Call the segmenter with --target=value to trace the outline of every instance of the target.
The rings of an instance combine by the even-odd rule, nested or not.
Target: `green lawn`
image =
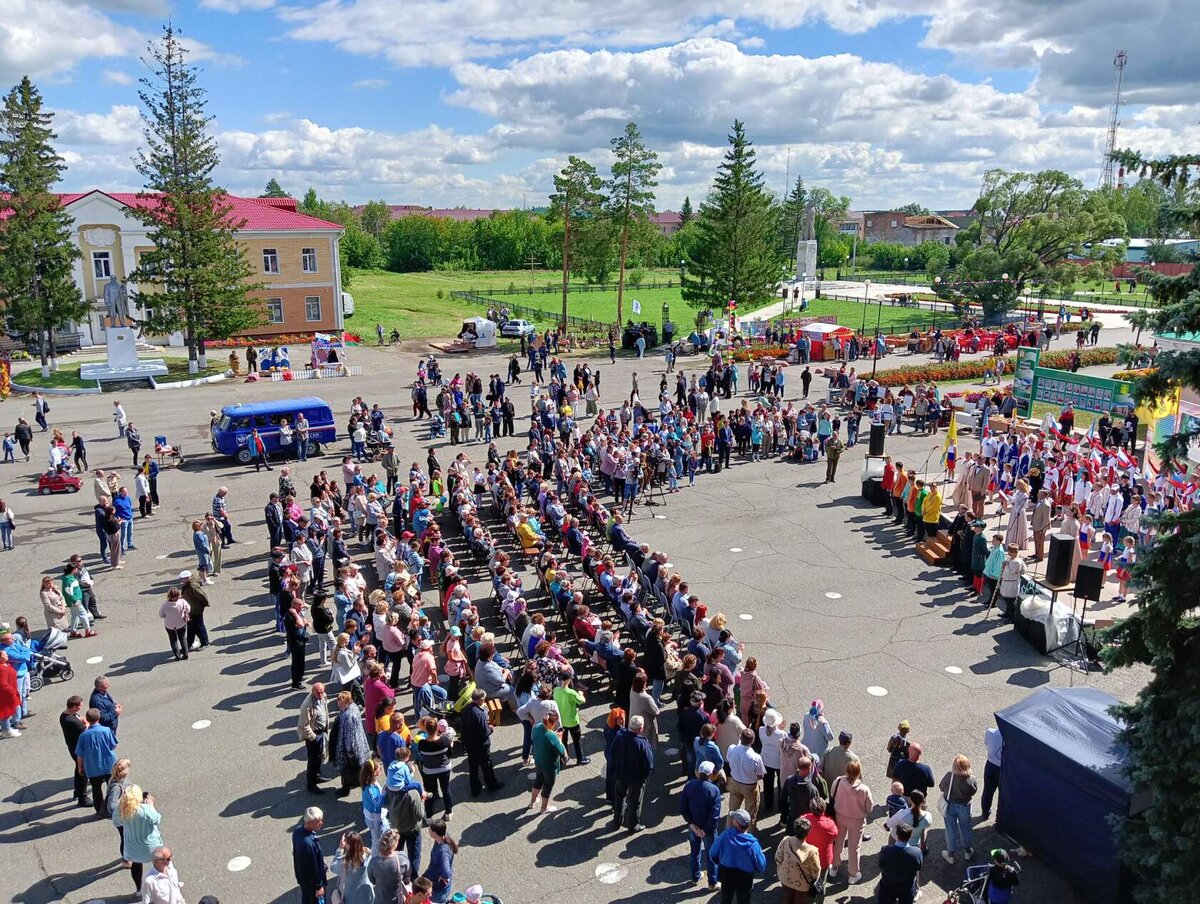
[[[543,325],[552,325],[561,311],[561,295],[556,292],[527,292],[531,283],[529,271],[394,273],[383,271],[355,272],[350,290],[355,299],[356,313],[347,323],[348,329],[373,343],[375,323],[382,323],[387,331],[396,326],[403,339],[449,337],[458,333],[463,318],[484,313],[483,307],[459,303],[449,296],[452,290],[519,289],[515,294],[497,294],[492,298],[497,307],[508,304],[516,316],[532,319]],[[805,316],[835,315],[843,326],[862,327],[872,332],[878,315],[884,331],[908,330],[914,325],[927,330],[935,319],[942,324],[955,320],[950,313],[919,311],[886,304],[865,306],[855,301],[810,300]],[[679,330],[686,333],[694,321],[694,311],[682,301],[675,271],[666,270],[648,273],[647,280],[675,281],[673,288],[628,287],[625,294],[625,318],[645,321],[661,326],[662,305],[666,303]],[[608,323],[616,319],[616,290],[586,291],[583,283],[577,283],[569,296],[569,315]],[[559,285],[557,274],[543,270],[536,273],[531,282],[536,289]],[[634,316],[631,303],[636,299],[641,303],[643,313]],[[542,312],[542,316],[531,315],[521,307]]]
[[[347,329],[373,342],[376,323],[382,323],[387,331],[397,327],[403,339],[422,338],[448,338],[458,333],[463,318],[484,313],[484,309],[454,301],[450,296],[452,290],[517,289],[517,295],[496,295],[497,307],[504,303],[529,305],[546,312],[545,324],[549,325],[561,308],[561,294],[527,293],[531,285],[536,289],[562,286],[560,273],[544,270],[528,271],[440,271],[402,274],[379,270],[354,272],[348,291],[355,300],[356,314],[347,321]],[[615,297],[614,293],[572,293],[569,314],[611,320],[615,315]],[[678,280],[678,271],[650,271],[647,279]],[[630,288],[626,297],[641,297],[638,290]],[[661,301],[654,306],[653,319],[658,320]],[[649,321],[651,305],[647,302],[643,314]],[[678,289],[673,289],[674,298],[678,299]]]
[[[38,367],[13,374],[13,381],[25,385],[61,389],[94,388],[94,381],[80,381],[80,364],[74,363],[50,374],[48,378],[43,378]],[[227,370],[227,364],[223,362],[215,363],[195,374],[190,374],[187,367],[188,363],[186,358],[164,358],[168,368],[168,374],[155,380],[159,383],[178,382],[221,374]]]

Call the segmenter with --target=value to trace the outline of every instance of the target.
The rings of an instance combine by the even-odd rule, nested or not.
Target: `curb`
[[[104,391],[100,387],[58,388],[31,386],[12,381],[9,387],[13,393],[39,394],[59,396],[100,394]],[[229,379],[228,372],[191,380],[158,383],[152,378],[148,378],[153,390],[166,390],[190,388],[220,382]]]

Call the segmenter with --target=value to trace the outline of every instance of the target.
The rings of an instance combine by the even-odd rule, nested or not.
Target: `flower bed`
[[[1149,368],[1129,369],[1116,372],[1112,375],[1112,379],[1124,381],[1133,381],[1141,379],[1156,372],[1158,368],[1150,367]]]
[[[917,382],[940,382],[969,379],[981,379],[995,360],[991,355],[966,360],[905,366],[880,373],[875,379],[883,387],[898,387]],[[1080,351],[1080,366],[1084,367],[1116,363],[1118,359],[1118,352],[1115,348],[1086,348]],[[1072,351],[1064,350],[1045,353],[1040,358],[1039,366],[1054,369],[1067,369]],[[1006,372],[1011,373],[1015,362],[1015,355],[1005,355]]]
[[[747,347],[743,346],[732,350],[730,354],[731,359],[736,362],[743,362],[756,361],[765,358],[773,358],[787,362],[790,350],[787,346],[761,346]]]

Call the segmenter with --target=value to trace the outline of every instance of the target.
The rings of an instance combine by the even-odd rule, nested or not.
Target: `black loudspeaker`
[[[1049,536],[1049,552],[1046,562],[1046,584],[1053,586],[1062,586],[1069,583],[1075,540],[1070,535],[1057,533]]]
[[[884,453],[885,439],[885,424],[871,424],[870,432],[868,456],[882,456]]]
[[[1104,582],[1104,568],[1098,563],[1081,561],[1078,567],[1076,580],[1074,588],[1074,596],[1095,602],[1100,600],[1101,593]]]

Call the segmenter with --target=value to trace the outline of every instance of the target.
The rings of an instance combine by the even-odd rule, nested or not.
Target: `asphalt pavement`
[[[313,798],[303,790],[304,757],[294,729],[302,694],[288,690],[287,663],[266,594],[267,533],[261,511],[279,471],[258,473],[210,453],[207,438],[209,410],[226,404],[316,394],[330,401],[342,426],[353,396],[380,403],[395,418],[402,460],[424,460],[425,431],[407,418],[417,350],[351,349],[365,376],[303,384],[228,382],[189,390],[127,392],[119,398],[144,437],[162,434],[185,448],[186,466],[167,469],[158,480],[163,507],[135,524],[135,549],[122,572],[99,566],[88,484],[79,495],[36,496],[36,478],[45,461],[45,435],[35,435],[34,461],[0,467],[3,491],[17,517],[16,550],[0,554],[2,620],[24,614],[41,627],[38,581],[78,550],[92,567],[105,619],[98,637],[71,641],[69,655],[77,675],[36,692],[25,736],[1,741],[0,897],[23,904],[127,900],[133,883],[118,866],[116,831],[70,799],[70,762],[55,720],[69,694],[88,696],[95,676],[107,674],[122,705],[119,754],[133,759],[133,780],[154,794],[189,902],[214,893],[224,902],[296,902],[288,834],[306,805],[326,808],[325,847],[331,855],[342,830],[363,826],[359,799]],[[887,796],[885,742],[899,720],[908,719],[939,779],[957,753],[968,754],[982,776],[984,733],[996,711],[1043,687],[1083,681],[1129,700],[1145,675],[1085,676],[1055,668],[999,620],[986,620],[955,575],[920,562],[908,541],[860,496],[861,445],[844,454],[836,483],[824,484],[824,463],[739,462],[652,507],[638,507],[629,532],[663,552],[713,611],[724,611],[769,685],[771,701],[790,722],[821,697],[834,731],[849,730],[877,804]],[[646,806],[646,830],[634,836],[609,830],[599,766],[607,698],[599,695],[586,706],[584,743],[593,763],[563,772],[555,814],[527,816],[527,773],[519,763],[520,728],[510,716],[492,743],[505,790],[500,796],[469,799],[461,761],[455,761],[456,891],[478,882],[507,902],[673,902],[711,897],[688,881],[685,831],[678,814],[679,768],[662,750]],[[224,571],[209,590],[211,649],[174,662],[156,610],[181,569],[194,567],[189,525],[225,484],[238,544],[225,552]],[[131,487],[130,455],[111,422],[112,395],[54,398],[51,424],[87,437],[90,467],[117,468]],[[635,369],[645,391],[657,383],[663,361],[598,358],[605,401],[625,397]],[[1065,884],[1034,860],[1025,860],[1020,901],[1061,903],[1076,900]],[[831,886],[832,901],[873,901],[875,856],[887,834],[876,821],[864,852],[864,883]],[[925,901],[962,879],[962,864],[950,868],[937,857],[944,844],[940,818],[932,833]],[[506,352],[445,358],[445,372],[503,373]],[[904,435],[888,440],[892,455],[920,463],[941,439]],[[344,443],[293,471],[299,485],[321,467],[335,475]],[[13,396],[0,410],[5,425],[33,412],[29,396]],[[977,826],[976,851],[1004,844],[988,824]],[[782,831],[772,816],[761,829],[769,859]],[[777,896],[773,864],[755,892],[755,901]],[[694,373],[703,359],[680,358],[680,368]],[[463,450],[483,462],[484,446],[470,443]],[[788,398],[799,392],[798,378],[789,380]],[[307,680],[318,676],[314,651]],[[527,399],[528,382],[512,390]]]

